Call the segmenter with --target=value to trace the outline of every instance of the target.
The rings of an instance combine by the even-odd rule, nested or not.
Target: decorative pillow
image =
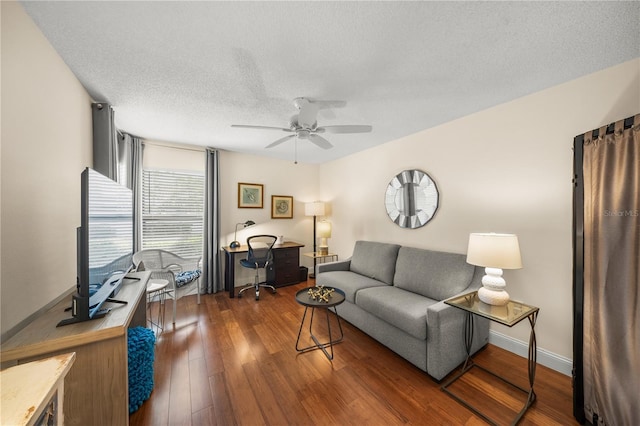
[[[177,287],[181,287],[191,282],[200,277],[201,273],[201,270],[194,270],[192,271],[185,271],[177,274],[176,277],[176,285]]]

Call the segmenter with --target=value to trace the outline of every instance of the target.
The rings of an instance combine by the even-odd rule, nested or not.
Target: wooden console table
[[[150,275],[149,271],[128,274],[138,280],[125,279],[115,298],[129,302],[125,305],[105,303],[104,307],[114,308],[105,317],[62,327],[55,327],[59,321],[71,315],[64,310],[71,304],[71,296],[64,299],[38,317],[15,335],[2,344],[0,358],[2,368],[72,352],[76,352],[76,359],[64,382],[64,420],[67,425],[129,425],[128,394],[128,362],[127,331],[129,327],[146,326],[146,286]]]
[[[300,283],[300,266],[299,249],[305,245],[295,242],[287,241],[273,246],[274,264],[273,286],[278,287],[288,285]],[[230,298],[235,298],[235,265],[236,267],[235,255],[239,253],[248,253],[248,245],[242,245],[236,248],[231,248],[227,246],[221,247],[225,253],[225,288],[229,293]]]

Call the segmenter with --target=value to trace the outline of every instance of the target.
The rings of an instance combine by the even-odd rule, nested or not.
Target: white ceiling
[[[132,1],[22,2],[23,6],[94,99],[111,104],[115,108],[117,128],[143,138],[216,147],[227,150],[294,160],[294,139],[267,151],[263,147],[286,134],[277,131],[230,128],[231,123],[287,127],[289,118],[296,112],[292,99],[303,96],[313,99],[346,101],[346,107],[319,112],[318,125],[372,124],[372,133],[325,135],[336,147],[325,151],[303,139],[297,143],[299,162],[320,163],[339,158],[635,58],[640,57],[640,2],[332,2],[316,1],[294,2]]]

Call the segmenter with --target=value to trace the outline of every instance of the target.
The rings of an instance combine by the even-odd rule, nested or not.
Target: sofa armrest
[[[482,278],[484,275],[484,268],[475,266],[474,274],[470,283],[468,287],[463,291],[459,295],[465,294],[474,291],[478,290],[482,285]]]
[[[349,259],[342,261],[328,262],[324,263],[320,263],[316,265],[318,274],[323,272],[338,271],[349,271],[350,267],[351,259]]]
[[[464,329],[466,312],[460,309],[441,301],[427,307],[427,372],[438,380],[442,379],[466,359],[466,351],[464,343]],[[474,321],[473,338],[471,353],[474,353],[488,343],[489,331],[489,320],[475,315]],[[471,290],[467,289],[463,294]]]

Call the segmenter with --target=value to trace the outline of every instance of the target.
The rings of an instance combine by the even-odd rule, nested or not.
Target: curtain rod
[[[198,146],[190,145],[183,145],[175,143],[164,142],[158,141],[151,141],[142,139],[142,143],[151,145],[171,148],[190,151],[201,152],[206,152],[207,147]]]
[[[634,125],[634,116],[631,116],[624,119],[624,120],[619,120],[610,124],[606,126],[605,134],[613,134],[615,130],[615,124],[621,121],[623,121],[623,128],[628,129]],[[589,132],[584,133],[586,134],[591,133],[593,139],[599,137],[600,127]]]
[[[166,147],[185,150],[192,151],[201,152],[205,152],[210,147],[206,147],[195,145],[183,144],[168,142],[149,140],[143,138],[129,133],[118,130],[116,131],[120,136],[124,137],[125,134],[142,140],[142,144],[146,144]]]

